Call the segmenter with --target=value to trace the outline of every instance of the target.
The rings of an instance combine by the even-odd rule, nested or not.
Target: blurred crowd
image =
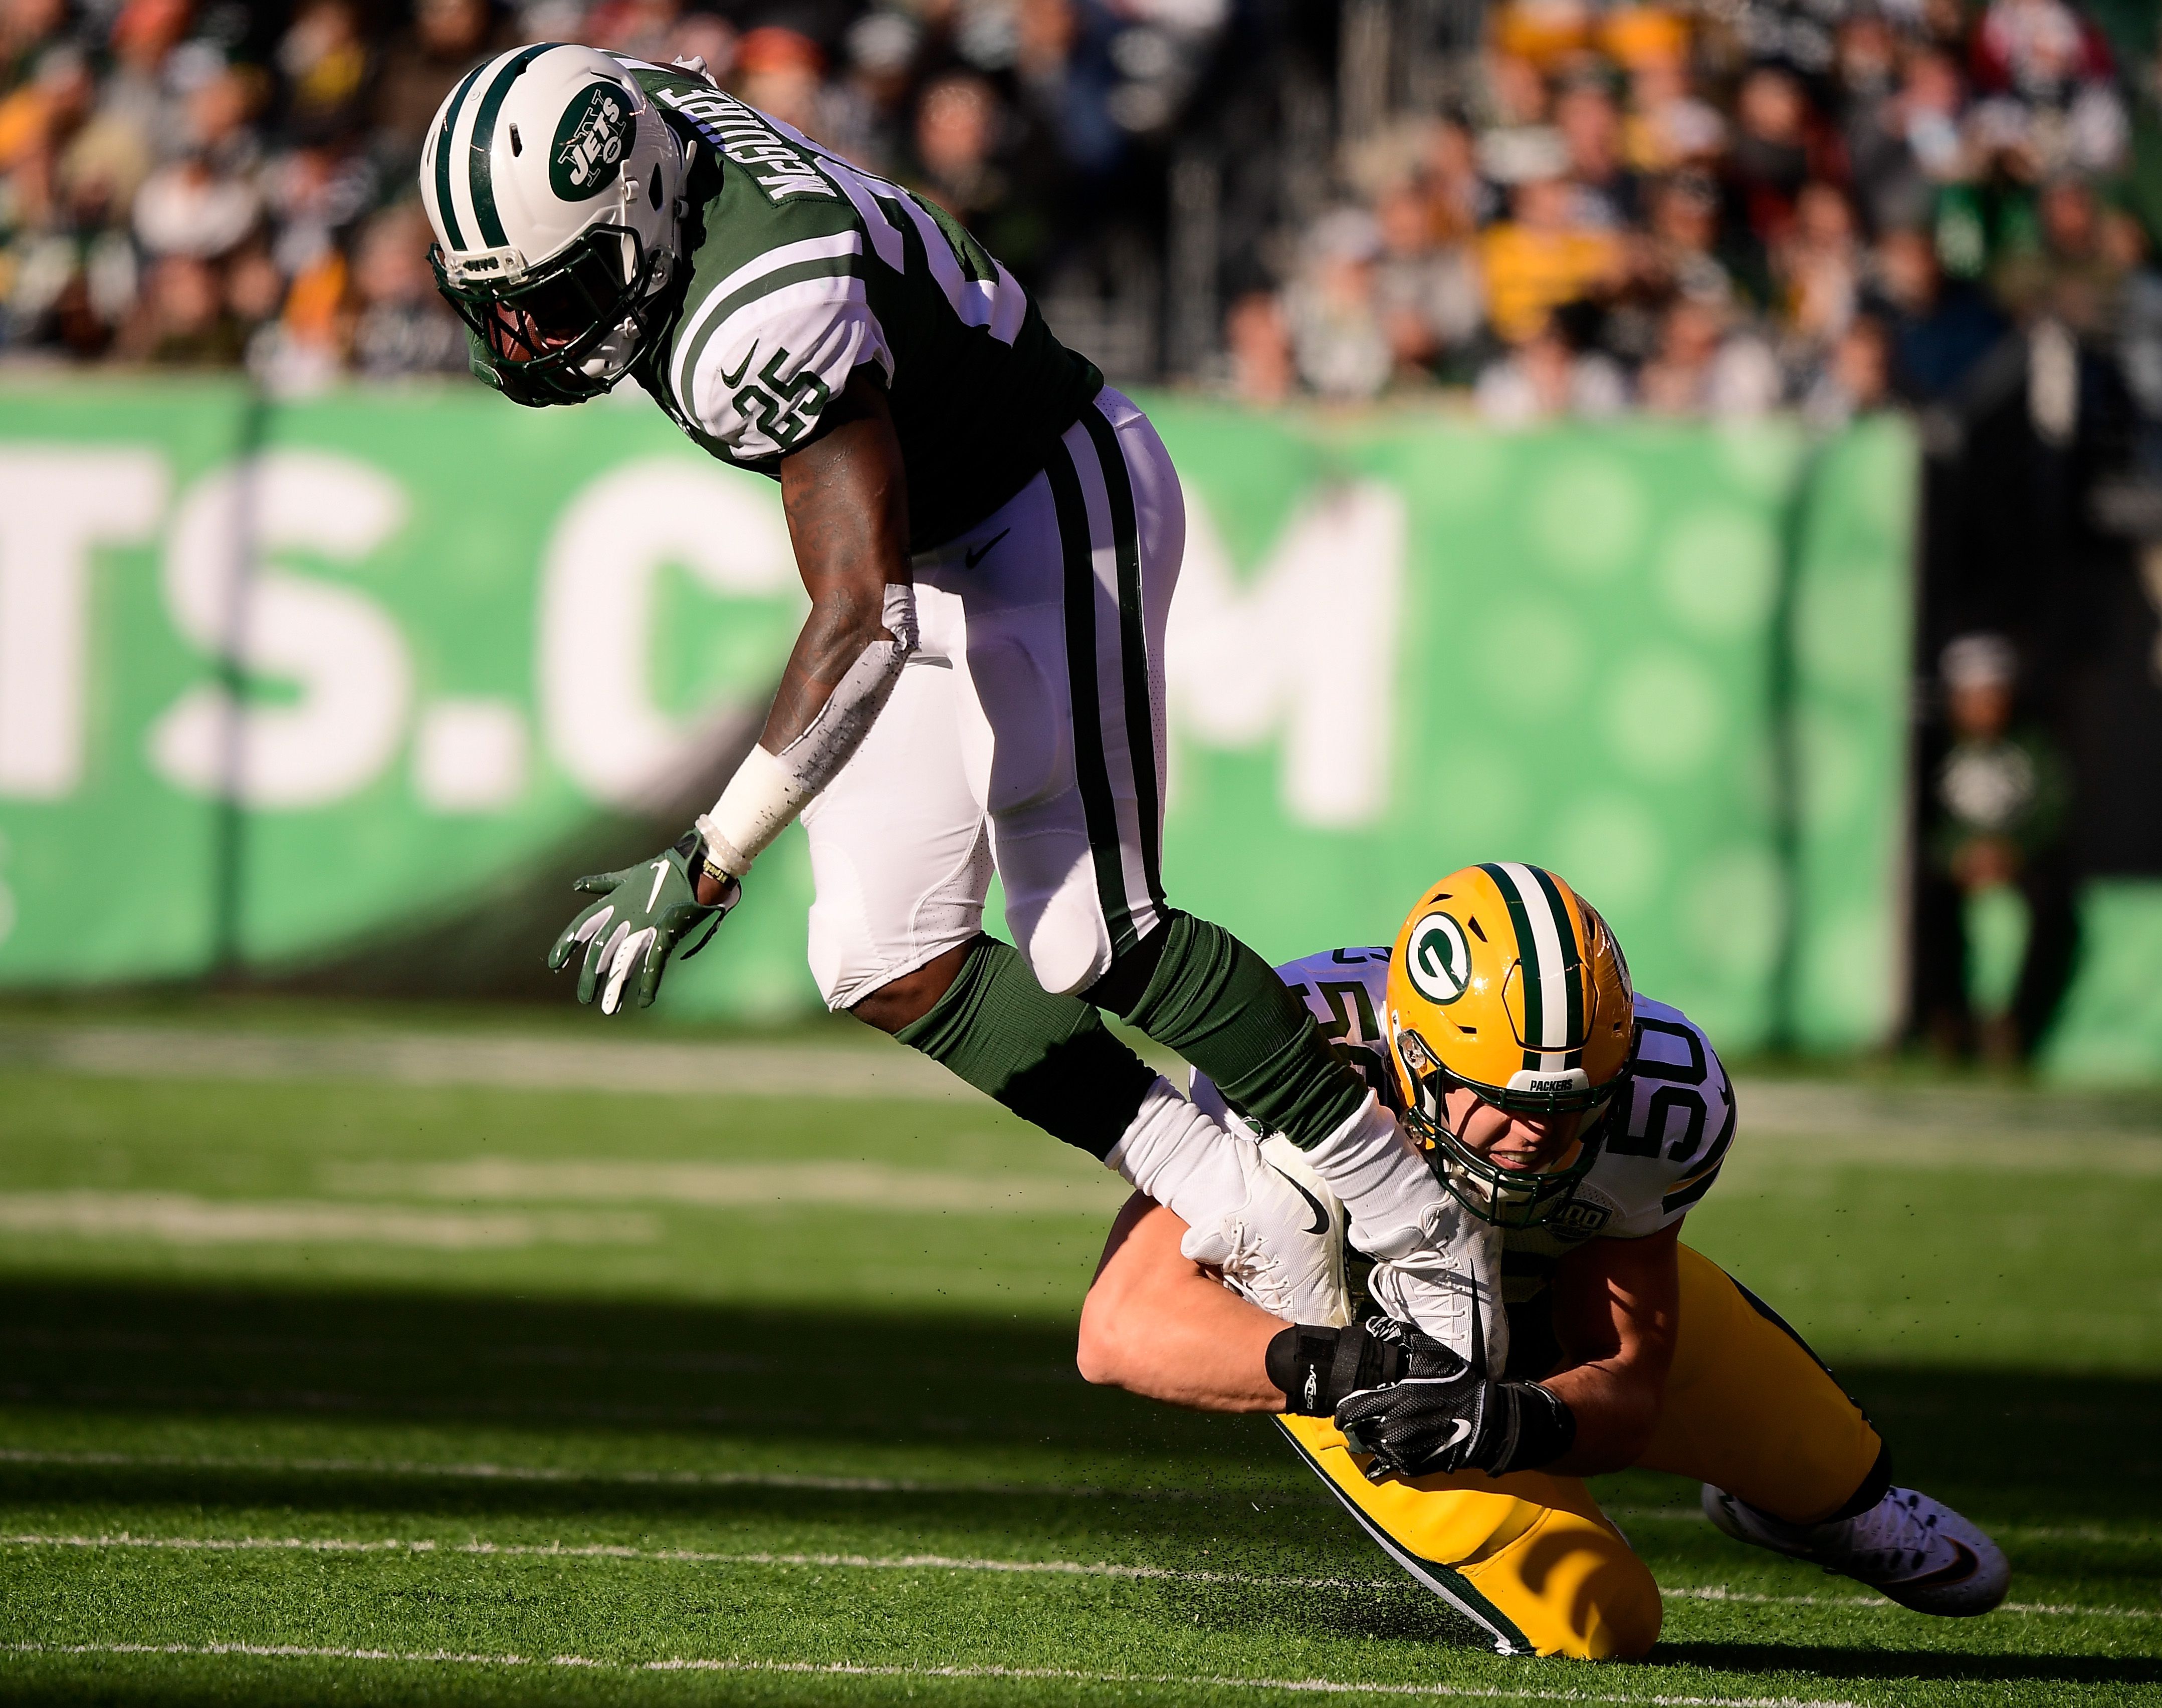
[[[2159,96],[2156,67],[2117,53],[2092,17],[2060,0],[1509,0],[1486,8],[1480,47],[1459,57],[1445,114],[1339,114],[1331,206],[1277,226],[1258,268],[1227,258],[1217,378],[1227,391],[1262,403],[1301,393],[1348,401],[1445,385],[1503,424],[1624,411],[1736,417],[1791,406],[1827,424],[1890,401],[1943,400],[2008,331],[2046,318],[2118,354],[2128,391],[2162,421],[2162,282],[2133,193],[2136,133]],[[661,60],[696,55],[743,98],[945,204],[1041,294],[1109,216],[1162,224],[1164,166],[1176,145],[1207,145],[1209,81],[1251,76],[1263,1],[1080,0],[0,0],[0,351],[15,357],[249,367],[274,389],[304,389],[347,372],[387,377],[462,367],[462,335],[432,293],[412,174],[429,116],[471,64],[525,39],[579,39]]]
[[[1225,320],[1231,388],[1256,399],[1300,392],[1354,399],[1439,383],[1471,387],[1482,414],[1501,424],[1623,411],[1733,417],[1793,406],[1829,424],[1894,398],[1925,404],[1945,398],[2008,328],[2054,315],[2081,339],[2112,341],[2162,415],[2162,278],[2152,271],[2149,234],[2130,206],[2133,124],[2156,69],[2120,63],[2094,20],[2061,0],[1512,0],[1488,10],[1483,52],[1457,114],[1391,122],[1346,151],[1339,175],[1350,194],[1302,232],[1280,284],[1239,296]]]
[[[465,70],[508,46],[536,39],[575,39],[661,61],[696,55],[733,91],[859,160],[934,195],[1033,283],[1087,230],[1086,210],[1119,201],[1131,157],[1175,122],[1225,17],[1219,0],[917,0],[866,8],[859,0],[776,0],[771,12],[664,0],[298,0],[287,6],[201,0],[0,0],[0,354],[197,367],[245,363],[274,390],[304,390],[351,371],[379,378],[463,368],[463,335],[436,299],[426,258],[430,236],[412,182],[428,120]]]

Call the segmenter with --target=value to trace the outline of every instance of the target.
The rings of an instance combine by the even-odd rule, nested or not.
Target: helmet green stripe
[[[496,118],[513,83],[535,59],[559,44],[536,44],[519,51],[496,76],[483,99],[468,141],[470,189],[484,247],[502,248],[509,241],[499,215],[493,190],[490,138]]]
[[[484,67],[477,66],[460,82],[445,109],[444,117],[436,138],[434,172],[437,209],[450,248],[456,249],[463,247],[463,235],[456,215],[452,195],[451,169],[453,135],[458,114],[465,98]]]

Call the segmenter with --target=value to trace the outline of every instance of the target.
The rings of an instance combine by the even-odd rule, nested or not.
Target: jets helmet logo
[[[550,168],[551,186],[561,199],[575,201],[590,199],[614,180],[629,142],[627,102],[621,90],[596,83],[570,104],[558,125]]]
[[[1462,996],[1469,982],[1471,959],[1467,940],[1460,924],[1450,914],[1438,912],[1427,914],[1413,927],[1407,944],[1407,970],[1414,988],[1427,999],[1438,1004],[1451,1003]]]

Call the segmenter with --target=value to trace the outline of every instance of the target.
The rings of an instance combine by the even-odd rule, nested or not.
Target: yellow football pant
[[[1529,1471],[1495,1478],[1475,1472],[1371,1484],[1329,1419],[1287,1416],[1277,1419],[1299,1452],[1386,1553],[1493,1637],[1497,1652],[1597,1659],[1641,1657],[1653,1647],[1661,1628],[1662,1601],[1651,1573],[1599,1508],[1582,1479]],[[1867,1419],[1803,1344],[1753,1304],[1722,1269],[1685,1246],[1680,1246],[1678,1336],[1660,1423],[1637,1466],[1712,1483],[1769,1513],[1798,1523],[1823,1518],[1848,1502],[1874,1467],[1883,1445]]]

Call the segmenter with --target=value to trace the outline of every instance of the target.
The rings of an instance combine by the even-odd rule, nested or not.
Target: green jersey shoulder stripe
[[[914,228],[928,273],[951,310],[965,327],[983,329],[999,343],[1012,346],[1022,328],[1029,305],[1025,293],[1011,274],[957,227],[938,220],[927,205],[901,187],[856,168],[807,142],[807,148],[854,206],[879,259],[898,273],[906,271],[908,246],[896,213]]]
[[[692,382],[697,361],[725,320],[767,290],[781,287],[783,273],[796,279],[812,275],[802,270],[823,265],[836,273],[859,274],[863,243],[861,233],[852,230],[781,245],[760,253],[713,284],[687,319],[676,337],[670,372],[670,387],[687,414],[696,417]]]

